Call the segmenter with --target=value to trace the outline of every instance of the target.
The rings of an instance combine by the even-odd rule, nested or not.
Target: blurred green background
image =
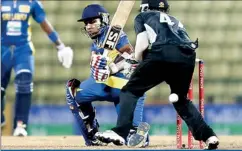
[[[197,52],[197,56],[205,61],[205,101],[212,100],[216,103],[232,103],[242,95],[242,72],[241,68],[242,62],[242,22],[241,18],[242,14],[242,1],[170,1],[171,9],[170,14],[178,18],[185,26],[192,39],[199,38],[200,46]],[[38,24],[33,21],[32,32],[32,38],[36,50],[35,57],[36,58],[35,65],[33,104],[65,104],[65,82],[69,79],[74,77],[84,81],[89,75],[89,62],[90,54],[89,47],[91,40],[81,33],[80,27],[84,25],[76,22],[81,16],[83,8],[90,3],[98,3],[105,6],[112,16],[117,8],[118,1],[42,1],[48,18],[59,34],[63,42],[74,49],[74,59],[72,69],[66,69],[62,67],[57,58],[57,53],[55,48],[46,35],[41,29]],[[165,83],[152,89],[148,93],[147,103],[168,103],[167,99],[169,92],[169,88]],[[135,40],[135,36],[133,28],[133,21],[138,12],[140,1],[136,1],[136,5],[131,14],[124,30],[128,35],[131,42],[134,46]],[[12,81],[7,92],[7,101],[15,101],[15,89]],[[194,91],[196,99],[198,98],[197,68],[194,77]]]

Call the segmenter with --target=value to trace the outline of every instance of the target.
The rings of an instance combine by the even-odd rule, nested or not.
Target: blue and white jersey
[[[4,44],[19,45],[24,44],[30,41],[31,41],[31,19],[30,17],[32,16],[34,20],[38,23],[42,23],[44,20],[46,16],[44,10],[40,1],[34,0],[2,0],[1,5],[1,30],[2,34],[1,39],[1,43]]]
[[[126,84],[128,80],[127,79],[123,74],[124,73],[119,72],[109,77],[105,83],[107,85],[113,88],[117,88],[120,89]],[[120,53],[118,50],[126,45],[130,44],[130,43],[126,34],[122,31],[122,32],[115,48],[115,50],[111,50],[108,54],[109,59],[110,57],[110,61],[116,60],[115,59]],[[90,50],[100,54],[103,54],[104,50],[105,49],[101,48],[103,42],[107,33],[109,26],[105,26],[101,34],[98,37],[95,42],[92,43]]]

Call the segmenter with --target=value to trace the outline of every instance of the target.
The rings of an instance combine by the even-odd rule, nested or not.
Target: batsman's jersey
[[[186,58],[182,58],[182,54],[180,54],[181,52],[174,50],[167,50],[166,46],[177,46],[177,48],[181,48],[185,50],[191,50],[191,54],[196,48],[196,47],[192,41],[190,39],[182,23],[174,17],[162,12],[158,11],[146,11],[148,12],[143,12],[136,16],[135,21],[135,31],[137,35],[145,31],[147,32],[149,43],[150,44],[148,52],[152,53],[156,53],[156,57],[159,57],[165,60],[169,60],[176,59],[184,60]],[[173,56],[174,58],[169,57],[171,58],[165,58],[168,56]]]
[[[121,89],[127,82],[127,80],[124,75],[120,72],[117,73],[111,76],[106,80],[105,84],[111,87]],[[120,36],[119,40],[116,46],[116,49],[111,51],[108,53],[108,57],[109,57],[111,61],[115,60],[115,59],[118,55],[119,54],[118,50],[124,46],[130,43],[127,36],[123,31]],[[103,54],[104,50],[105,49],[101,48],[102,43],[104,40],[109,27],[107,25],[103,30],[101,34],[91,46],[90,50],[100,54]]]
[[[9,0],[2,0],[1,7],[1,34],[2,32],[1,39],[1,43],[4,44],[18,45],[22,45],[30,41],[31,39],[31,31],[30,27],[31,25],[31,15],[35,21],[39,23],[43,22],[45,18],[45,13],[40,2],[36,0],[15,0],[17,1]]]

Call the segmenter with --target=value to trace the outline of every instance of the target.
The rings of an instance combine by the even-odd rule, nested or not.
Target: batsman
[[[96,146],[107,145],[94,137],[95,133],[98,132],[99,125],[97,120],[95,116],[95,109],[92,104],[92,102],[97,101],[105,101],[112,102],[116,109],[118,115],[119,113],[119,96],[121,88],[127,83],[128,79],[124,76],[123,71],[123,66],[125,61],[124,57],[128,57],[133,54],[133,49],[128,39],[126,34],[122,32],[115,48],[117,48],[109,52],[108,57],[103,56],[104,49],[101,47],[104,40],[108,31],[110,22],[109,18],[109,14],[106,9],[102,6],[97,4],[91,4],[84,8],[81,19],[77,20],[84,23],[83,32],[93,41],[90,48],[91,55],[90,64],[91,71],[90,72],[90,77],[83,81],[82,82],[76,79],[72,79],[67,82],[66,89],[66,100],[68,105],[78,124],[83,137],[87,146]],[[145,97],[143,94],[138,100],[133,117],[133,126],[130,131],[130,135],[135,133],[136,128],[142,120]],[[149,142],[148,136],[143,146],[148,146]],[[112,68],[108,66],[112,63]]]

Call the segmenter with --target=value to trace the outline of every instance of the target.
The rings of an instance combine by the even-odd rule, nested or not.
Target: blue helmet
[[[78,20],[78,22],[82,22],[86,20],[98,18],[100,18],[102,23],[105,25],[108,25],[109,23],[109,14],[106,9],[102,6],[98,4],[92,4],[87,6],[86,6],[83,11],[82,16],[82,18]]]

